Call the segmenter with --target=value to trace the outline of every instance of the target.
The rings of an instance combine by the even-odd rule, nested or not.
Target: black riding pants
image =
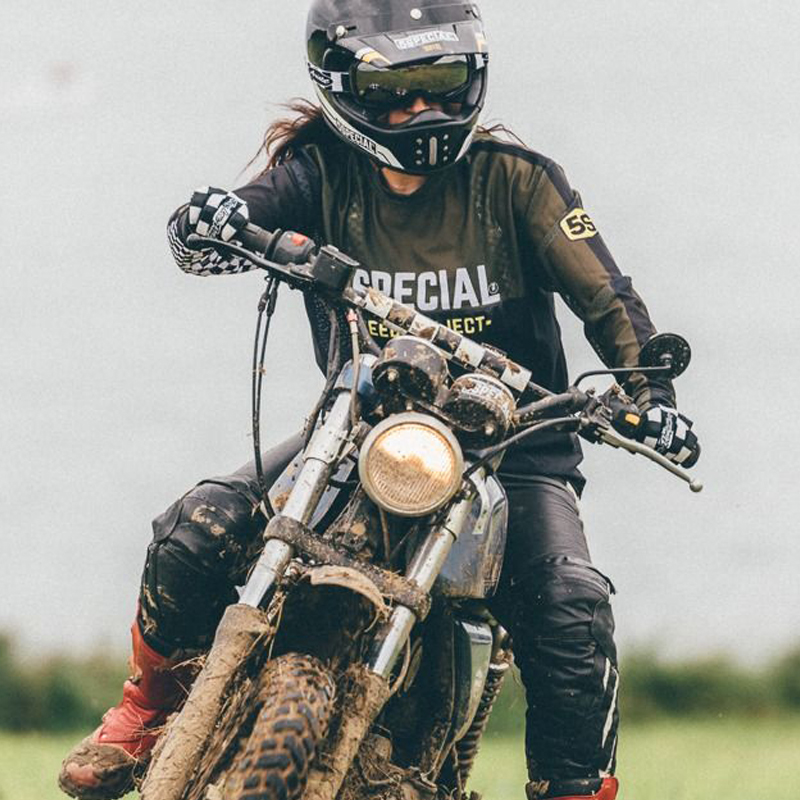
[[[500,588],[492,603],[492,612],[511,633],[527,699],[526,752],[530,779],[562,779],[593,777],[613,771],[618,717],[616,706],[618,678],[608,580],[592,566],[574,493],[564,480],[540,477],[523,481],[504,481],[509,500],[508,542]],[[147,643],[164,654],[208,648],[225,607],[236,600],[235,586],[241,584],[259,546],[264,517],[256,510],[259,490],[252,462],[231,475],[202,481],[153,521],[154,538],[149,547],[141,586],[139,623]],[[267,482],[273,482],[301,447],[297,436],[264,454]]]

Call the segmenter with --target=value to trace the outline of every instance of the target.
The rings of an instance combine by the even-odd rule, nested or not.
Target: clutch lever
[[[697,493],[702,492],[703,484],[682,468],[672,462],[664,456],[651,448],[634,441],[618,435],[611,428],[605,428],[597,431],[597,438],[601,441],[614,447],[626,450],[633,454],[640,454],[653,461],[677,477],[689,484],[691,491]]]

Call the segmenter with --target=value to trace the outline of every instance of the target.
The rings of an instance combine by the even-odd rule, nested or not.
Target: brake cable
[[[360,371],[360,357],[358,315],[354,310],[351,309],[346,312],[346,318],[348,325],[351,338],[352,362],[352,385],[350,399],[350,419],[351,431],[355,431],[358,423],[359,405],[358,398],[358,394]]]
[[[265,353],[271,320],[275,310],[279,283],[277,279],[271,275],[266,278],[266,288],[258,303],[258,313],[254,344],[251,390],[252,416],[252,432],[255,456],[256,473],[261,494],[261,506],[268,520],[276,514],[270,502],[263,470],[260,441],[261,396],[264,372]]]
[[[469,478],[472,474],[485,465],[496,455],[521,440],[526,438],[534,433],[550,428],[566,425],[572,423],[577,431],[581,424],[580,418],[572,416],[565,416],[545,420],[535,424],[512,436],[500,443],[484,451],[481,457],[470,466],[463,474],[464,479]]]
[[[320,414],[327,404],[338,376],[341,364],[340,328],[338,312],[335,307],[330,307],[328,313],[330,329],[326,370],[326,381],[320,396],[305,423],[303,450],[307,447],[314,431]]]

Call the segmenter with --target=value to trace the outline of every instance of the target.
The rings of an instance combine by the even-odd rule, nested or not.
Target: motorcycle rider
[[[312,0],[307,27],[308,66],[321,108],[296,103],[297,119],[273,124],[264,139],[270,165],[254,182],[233,192],[204,187],[172,215],[168,227],[169,244],[180,268],[197,275],[238,273],[251,268],[247,261],[211,249],[192,251],[185,244],[189,232],[230,242],[249,220],[266,229],[292,229],[337,246],[366,266],[355,276],[462,333],[497,347],[533,370],[533,380],[558,392],[567,386],[567,371],[552,297],[557,291],[584,323],[587,338],[607,365],[632,365],[655,330],[644,304],[617,267],[589,214],[556,163],[519,145],[500,140],[476,127],[487,89],[488,50],[477,6],[462,0]],[[580,446],[575,435],[543,433],[510,450],[499,473],[509,498],[508,554],[493,612],[511,633],[527,696],[526,743],[528,800],[616,797],[617,692],[619,683],[609,580],[592,564],[576,500],[583,487]],[[154,521],[133,634],[132,678],[125,683],[122,702],[106,714],[101,725],[66,757],[59,780],[66,793],[91,800],[118,797],[130,788],[134,771],[147,761],[160,725],[185,695],[186,671],[178,666],[186,655],[208,648],[223,609],[235,599],[264,522],[258,513],[259,490],[252,462],[232,475],[202,481]],[[677,413],[670,381],[634,374],[624,386],[646,415],[646,442],[685,467],[695,464],[700,450],[689,420]],[[305,299],[319,366],[326,369],[330,330],[328,312],[318,297]],[[266,480],[273,481],[300,447],[296,436],[265,455]],[[371,322],[369,332],[382,344],[390,332]]]

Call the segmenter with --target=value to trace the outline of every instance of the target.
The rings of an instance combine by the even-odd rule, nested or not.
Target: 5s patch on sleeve
[[[571,210],[560,222],[560,226],[568,239],[575,241],[590,238],[598,234],[597,228],[586,211],[580,207]]]

